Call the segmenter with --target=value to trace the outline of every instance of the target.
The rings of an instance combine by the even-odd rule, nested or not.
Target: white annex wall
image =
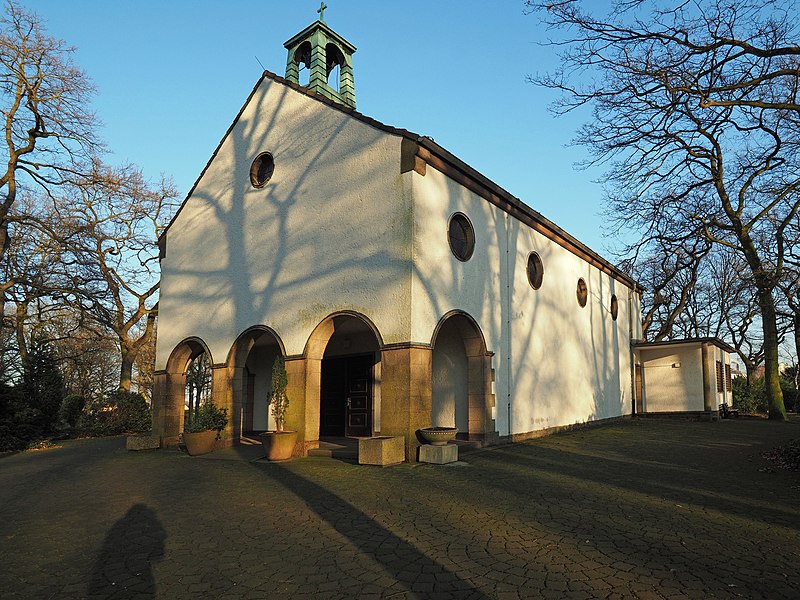
[[[640,350],[643,369],[644,395],[644,412],[679,412],[704,410],[704,395],[701,343],[686,346],[665,346],[661,348],[650,348]]]
[[[489,351],[494,352],[497,431],[502,435],[510,433],[525,433],[545,428],[623,415],[631,412],[630,294],[628,288],[429,166],[425,176],[411,172],[414,201],[413,341],[428,342],[438,321],[451,310],[461,310],[471,315],[482,329]],[[455,211],[466,214],[475,228],[475,253],[468,262],[460,262],[452,255],[447,240],[448,220]],[[537,251],[545,267],[542,288],[534,291],[528,283],[526,268],[529,252]],[[590,290],[587,305],[581,309],[576,299],[576,285],[581,276]],[[618,296],[619,312],[616,322],[610,317],[611,294]],[[640,321],[638,302],[633,304],[633,322]]]
[[[267,325],[280,335],[288,355],[301,354],[313,328],[331,313],[345,309],[362,313],[374,322],[387,344],[410,339],[410,252],[411,212],[399,166],[401,140],[267,78],[263,79],[167,233],[167,252],[162,269],[157,369],[163,369],[172,350],[187,336],[199,337],[208,345],[215,363],[224,363],[233,342],[242,331],[255,325]],[[264,150],[274,154],[275,175],[263,189],[253,188],[248,175],[253,160]]]

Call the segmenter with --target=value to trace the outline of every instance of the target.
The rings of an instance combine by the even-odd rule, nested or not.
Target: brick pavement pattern
[[[175,451],[126,452],[124,438],[64,442],[62,448],[12,455],[0,459],[0,598],[390,598],[559,599],[800,598],[800,474],[777,469],[759,454],[800,435],[800,421],[787,424],[741,419],[712,423],[640,419],[464,454],[458,466],[406,465],[384,469],[324,458],[295,459],[282,464],[247,461],[253,450],[233,449],[193,458]]]

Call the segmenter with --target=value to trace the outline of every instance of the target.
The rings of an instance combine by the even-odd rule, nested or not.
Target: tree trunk
[[[135,352],[132,352],[128,349],[122,346],[121,353],[121,364],[120,373],[119,390],[129,392],[131,387],[132,371],[135,358]]]
[[[797,359],[798,367],[795,374],[795,384],[797,388],[798,383],[798,379],[800,379],[800,310],[794,312],[793,318],[794,332],[795,351]]]
[[[778,352],[779,340],[775,307],[771,289],[758,286],[758,296],[763,328],[764,342],[765,390],[767,395],[769,419],[780,420],[787,420],[782,391],[780,385]]]

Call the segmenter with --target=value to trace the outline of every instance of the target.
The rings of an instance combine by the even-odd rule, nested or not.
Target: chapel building
[[[386,125],[355,111],[354,47],[319,19],[285,43],[288,53],[285,78],[265,71],[161,238],[161,286],[154,399],[154,429],[164,445],[177,444],[183,425],[187,365],[205,352],[212,365],[211,401],[230,412],[223,443],[237,443],[244,435],[274,427],[266,405],[273,361],[279,353],[286,358],[290,400],[287,427],[299,432],[295,455],[304,455],[328,436],[404,436],[407,458],[413,461],[418,444],[415,431],[426,426],[457,426],[461,437],[486,444],[523,439],[566,427],[630,415],[645,408],[639,347],[641,341],[640,288],[627,274],[426,136]]]

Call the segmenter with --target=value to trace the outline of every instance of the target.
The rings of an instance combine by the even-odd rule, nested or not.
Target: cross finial
[[[320,7],[317,11],[320,15],[319,20],[324,23],[324,12],[328,7],[324,2],[320,2]]]

